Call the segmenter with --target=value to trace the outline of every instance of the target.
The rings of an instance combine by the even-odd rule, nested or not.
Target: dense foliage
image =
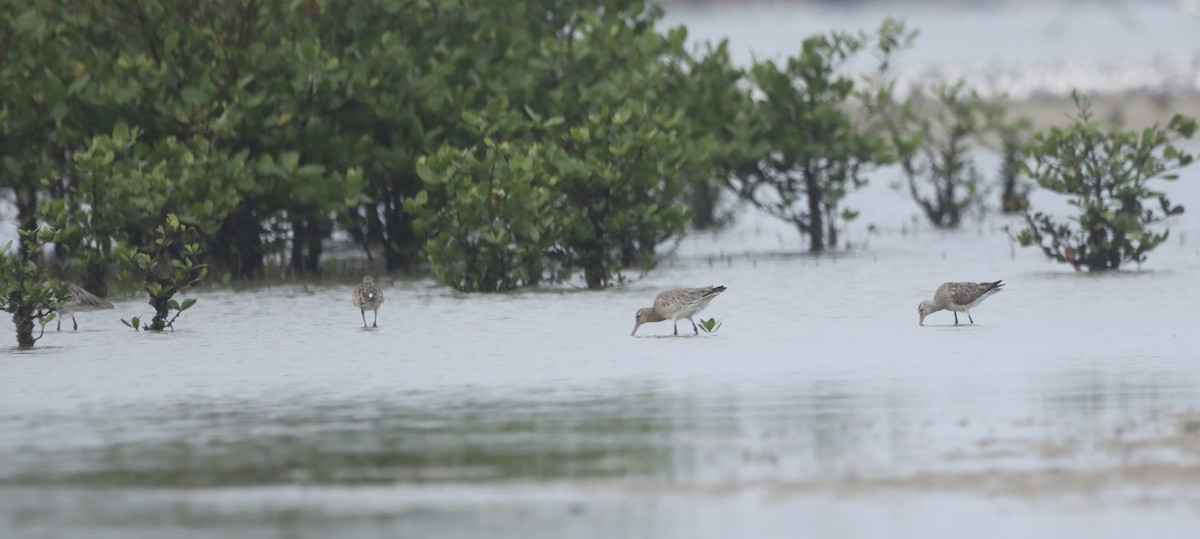
[[[338,227],[389,270],[427,260],[437,267],[476,262],[435,260],[450,231],[436,230],[413,201],[470,205],[432,191],[417,162],[444,152],[484,148],[486,137],[472,117],[488,117],[489,104],[502,101],[521,122],[493,139],[559,154],[553,211],[572,244],[556,246],[546,264],[579,272],[590,287],[613,283],[623,267],[650,264],[657,244],[681,234],[688,188],[707,200],[716,200],[709,152],[719,144],[707,128],[724,123],[710,105],[737,90],[738,71],[730,67],[722,45],[695,59],[683,49],[684,31],[657,32],[660,11],[639,0],[462,3],[448,0],[241,2],[67,2],[60,0],[16,0],[0,6],[0,82],[12,90],[1,96],[0,193],[12,193],[21,229],[32,229],[45,219],[65,226],[55,254],[71,275],[102,294],[115,271],[114,247],[121,240],[143,248],[146,234],[170,212],[196,227],[209,263],[236,276],[262,275],[267,260],[282,259],[293,272],[318,272],[324,243]],[[540,282],[534,276],[514,284]]]
[[[556,280],[578,272],[590,289],[608,286],[620,278],[622,268],[649,266],[658,245],[682,234],[686,220],[684,172],[703,168],[709,155],[686,120],[686,94],[671,92],[671,85],[681,77],[679,62],[685,57],[682,31],[661,35],[653,31],[650,17],[592,13],[581,16],[574,26],[575,36],[548,38],[525,59],[543,97],[519,104],[504,96],[493,99],[481,110],[462,112],[463,137],[450,141],[416,165],[425,187],[404,206],[414,217],[418,232],[429,237],[424,252],[441,280],[463,291],[498,290]]]
[[[1164,193],[1151,189],[1150,182],[1155,179],[1172,180],[1178,178],[1172,172],[1193,163],[1194,156],[1174,146],[1173,139],[1191,137],[1198,126],[1193,119],[1176,114],[1165,127],[1153,126],[1139,133],[1119,130],[1105,131],[1092,119],[1088,99],[1075,95],[1078,114],[1069,126],[1038,133],[1026,149],[1026,171],[1042,188],[1065,196],[1077,214],[1064,222],[1045,212],[1028,209],[1024,212],[1026,226],[1017,233],[1021,245],[1038,247],[1051,259],[1092,270],[1116,269],[1128,262],[1142,264],[1149,252],[1168,238],[1168,230],[1155,231],[1152,226],[1184,211],[1182,206],[1172,204]]]
[[[729,184],[741,197],[766,212],[794,225],[809,241],[810,251],[818,252],[837,247],[841,223],[855,218],[857,212],[842,208],[842,202],[850,192],[866,184],[865,172],[894,160],[894,152],[886,138],[868,125],[866,98],[869,92],[844,70],[848,62],[873,47],[885,65],[890,54],[912,38],[900,23],[888,20],[875,36],[837,32],[805,39],[799,55],[788,58],[781,67],[771,61],[757,62],[746,76],[763,97],[752,104],[748,120],[755,128],[746,141],[752,160],[730,171]]]

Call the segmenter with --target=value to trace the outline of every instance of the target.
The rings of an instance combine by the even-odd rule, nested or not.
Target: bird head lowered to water
[[[723,286],[709,286],[707,287],[670,289],[657,295],[652,306],[639,309],[635,316],[635,325],[631,333],[634,337],[638,329],[643,323],[663,321],[669,319],[676,323],[673,334],[678,335],[677,326],[677,321],[684,318],[693,324],[694,335],[698,335],[698,330],[692,318],[697,313],[705,308],[711,300],[727,289]]]
[[[941,309],[928,300],[922,300],[918,307],[919,319],[919,325],[923,326],[923,322],[926,316]]]
[[[999,280],[994,282],[946,282],[938,287],[932,299],[923,301],[918,305],[919,325],[923,326],[924,319],[927,315],[942,310],[947,310],[953,312],[956,326],[958,322],[957,312],[965,312],[970,322],[974,324],[973,319],[970,314],[970,310],[992,295],[1001,290],[1004,285],[1003,281]]]
[[[666,319],[660,315],[651,307],[646,307],[638,310],[635,316],[635,325],[630,335],[636,335],[636,332],[642,324],[650,322],[658,322]]]

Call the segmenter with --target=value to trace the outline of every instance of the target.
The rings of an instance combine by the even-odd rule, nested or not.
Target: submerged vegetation
[[[729,222],[727,202],[735,197],[793,224],[814,252],[842,248],[839,232],[858,213],[844,202],[878,167],[899,162],[916,203],[936,226],[955,228],[993,186],[970,161],[979,138],[1000,144],[1002,210],[1027,213],[1022,243],[1041,246],[1050,257],[1096,268],[1141,261],[1166,235],[1146,228],[1182,210],[1146,186],[1145,180],[1188,164],[1192,158],[1166,143],[1167,131],[1188,136],[1195,122],[1181,117],[1162,130],[1109,136],[1098,132],[1085,113],[1074,127],[1040,134],[1029,145],[1030,126],[960,85],[898,101],[887,79],[890,58],[911,44],[916,34],[890,19],[874,33],[833,32],[809,37],[793,57],[735,68],[724,42],[688,51],[684,27],[660,32],[661,8],[642,0],[450,2],[417,0],[229,3],[210,0],[158,4],[16,0],[0,4],[0,83],[9,90],[0,95],[0,196],[12,203],[21,240],[5,258],[5,310],[20,312],[19,329],[53,314],[54,305],[28,284],[64,277],[104,295],[115,276],[146,290],[156,313],[147,328],[162,330],[192,303],[172,299],[211,269],[231,279],[261,276],[272,259],[294,274],[319,273],[326,243],[335,233],[354,242],[370,262],[391,271],[427,265],[439,281],[462,291],[494,291],[573,280],[595,289],[622,282],[627,272],[650,270],[691,224],[699,230]],[[1028,207],[1021,162],[1038,187],[1067,194],[1083,211],[1077,232]],[[850,73],[848,63],[874,54],[879,69],[862,77]]]
[[[13,246],[11,240],[0,249],[0,310],[10,313],[16,330],[18,347],[24,349],[32,348],[44,333],[45,325],[54,320],[62,298],[66,298],[65,286],[52,279],[46,268],[34,262],[49,241],[36,230],[23,233],[19,253],[10,253]],[[35,338],[33,331],[35,321],[42,329]]]

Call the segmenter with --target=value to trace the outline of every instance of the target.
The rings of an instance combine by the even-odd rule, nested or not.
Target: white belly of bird
[[[368,300],[363,302],[360,307],[365,310],[377,310],[381,306],[381,302],[376,300],[372,300],[368,299]]]

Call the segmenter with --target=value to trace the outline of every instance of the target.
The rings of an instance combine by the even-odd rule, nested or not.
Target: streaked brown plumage
[[[639,309],[635,316],[635,326],[630,334],[634,336],[642,323],[663,321],[669,319],[675,323],[674,335],[678,335],[677,324],[678,319],[687,319],[692,322],[694,333],[698,335],[698,330],[692,316],[705,308],[711,300],[726,289],[723,285],[698,288],[683,288],[668,290],[657,295],[652,307]]]
[[[365,310],[372,310],[375,316],[371,327],[377,327],[377,312],[379,308],[384,302],[384,296],[378,287],[374,283],[372,276],[365,276],[361,284],[357,286],[353,294],[352,300],[354,305],[360,308],[360,312],[363,319],[364,327],[366,327],[365,314]]]
[[[958,325],[957,312],[966,312],[969,320],[973,324],[969,310],[978,305],[984,300],[1000,290],[1004,285],[1001,281],[976,283],[966,282],[948,282],[941,285],[936,291],[932,300],[925,300],[918,305],[919,325],[923,325],[924,318],[931,313],[941,310],[949,310],[955,313],[955,324]]]
[[[68,296],[66,301],[59,310],[62,315],[70,315],[73,323],[73,330],[78,330],[78,325],[74,316],[74,312],[82,312],[115,308],[112,303],[89,292],[83,288],[73,283],[68,283]],[[61,325],[62,317],[60,316],[58,320],[57,330],[61,330]]]

